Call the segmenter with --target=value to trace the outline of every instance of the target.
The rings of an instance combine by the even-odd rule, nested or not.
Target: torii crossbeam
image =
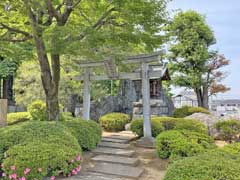
[[[150,120],[151,116],[150,103],[150,90],[149,79],[157,79],[164,76],[164,74],[168,73],[167,69],[157,70],[153,71],[149,70],[149,63],[156,62],[160,63],[161,58],[165,51],[159,51],[149,55],[145,55],[133,56],[121,61],[123,64],[136,63],[141,63],[141,72],[127,73],[119,73],[117,68],[115,64],[110,60],[94,62],[82,63],[77,66],[81,68],[85,68],[84,76],[82,75],[75,77],[75,80],[80,81],[84,81],[84,86],[83,109],[83,118],[89,121],[90,117],[90,81],[111,80],[127,79],[134,80],[142,80],[142,91],[143,107],[144,129],[144,138],[152,140],[151,124]],[[106,75],[95,75],[90,73],[91,68],[99,67],[100,66],[104,66],[106,71]]]

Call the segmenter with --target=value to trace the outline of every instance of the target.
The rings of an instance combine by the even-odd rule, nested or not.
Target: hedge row
[[[196,120],[186,119],[179,118],[165,117],[153,117],[151,120],[152,129],[152,133],[154,137],[155,137],[161,133],[161,132],[171,130],[187,130],[205,134],[209,133],[208,132],[208,130],[206,126],[200,122]],[[143,135],[143,119],[140,119],[132,121],[130,129],[140,137],[144,136]]]

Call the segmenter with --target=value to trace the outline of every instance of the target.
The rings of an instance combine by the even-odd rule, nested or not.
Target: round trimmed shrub
[[[156,145],[157,153],[159,157],[164,159],[168,158],[187,157],[195,155],[204,152],[208,149],[211,149],[215,147],[213,139],[209,136],[204,134],[199,133],[190,131],[186,131],[186,130],[182,131],[170,130],[172,131],[167,131],[162,133],[157,136],[156,141]]]
[[[130,129],[140,137],[142,137],[144,135],[143,132],[143,119],[136,119],[138,120],[133,120],[131,123]],[[164,129],[162,123],[155,119],[152,119],[151,122],[152,132],[152,136],[155,137],[159,135],[160,133],[164,131]]]
[[[45,121],[48,119],[47,116],[47,114],[46,103],[40,100],[37,100],[35,101],[31,104],[29,105],[27,109],[28,109],[28,111],[30,114],[32,118],[32,120],[36,120]]]
[[[130,118],[127,114],[121,113],[109,113],[111,114],[107,114],[101,117],[100,117],[99,121],[104,130],[109,131],[121,131],[125,129],[125,125],[130,122]]]
[[[59,144],[63,146],[71,147],[74,149],[80,149],[80,147],[78,143],[76,138],[72,135],[66,127],[60,124],[56,124],[55,122],[44,122],[34,121],[30,121],[28,122],[23,123],[16,125],[10,126],[3,129],[1,129],[0,133],[1,137],[0,148],[0,152],[4,152],[6,151],[11,147],[15,145],[22,144],[26,144],[30,142],[39,141],[46,143],[52,143]]]
[[[220,121],[215,124],[215,126],[218,132],[219,133],[218,138],[223,140],[232,142],[233,141],[239,139],[240,129],[240,121],[234,120],[229,120],[225,121]]]
[[[154,117],[151,119],[156,120],[157,120],[162,123],[163,126],[165,131],[168,130],[186,130],[193,131],[201,133],[208,134],[208,130],[206,126],[202,123],[196,120],[188,119],[179,118],[167,117]]]
[[[6,157],[3,162],[3,169],[6,177],[13,177],[9,179],[20,179],[20,178],[28,180],[37,179],[42,179],[47,176],[52,177],[62,175],[67,176],[76,174],[76,172],[80,171],[81,155],[78,149],[75,149],[69,146],[65,146],[61,144],[51,143],[44,143],[40,141],[37,141],[22,145],[21,144],[11,147],[6,153]]]
[[[167,170],[167,172],[164,178],[164,180],[239,180],[240,174],[240,160],[239,155],[234,155],[229,153],[217,151],[215,152],[209,152],[201,154],[200,155],[186,158],[171,163]]]
[[[11,113],[7,114],[7,124],[10,125],[16,124],[22,122],[28,121],[31,120],[31,116],[29,112],[18,112],[16,113]]]
[[[76,138],[77,139],[79,144],[81,145],[82,149],[86,151],[95,149],[97,145],[101,140],[101,135],[102,133],[100,125],[93,121],[87,121],[74,118],[71,118],[73,119],[65,122],[63,122],[63,123]]]
[[[179,118],[183,118],[191,115],[195,113],[199,113],[210,114],[210,112],[206,109],[201,107],[197,107],[183,106],[184,107],[180,108],[175,109],[175,110],[173,114],[174,117]]]

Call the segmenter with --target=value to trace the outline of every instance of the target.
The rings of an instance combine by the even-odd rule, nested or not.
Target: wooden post
[[[7,99],[0,99],[0,127],[4,127],[7,126],[7,112],[8,106]]]
[[[89,68],[86,68],[84,75],[84,90],[83,105],[83,118],[86,120],[90,120],[90,73]]]
[[[142,63],[142,91],[143,109],[144,127],[144,137],[152,139],[151,125],[150,118],[151,120],[150,100],[150,93],[149,76],[149,66],[146,62]]]

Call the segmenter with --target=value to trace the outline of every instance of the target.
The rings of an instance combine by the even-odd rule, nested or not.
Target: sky
[[[217,50],[227,58],[230,60],[230,65],[223,70],[228,71],[228,77],[222,82],[226,85],[231,88],[231,91],[223,94],[219,94],[217,98],[224,99],[230,98],[233,99],[240,99],[240,0],[227,0],[229,1],[223,0],[173,0],[169,5],[168,10],[176,10],[181,9],[184,11],[191,9],[196,11],[206,16],[207,22],[214,32],[217,40],[217,44],[213,48]]]

